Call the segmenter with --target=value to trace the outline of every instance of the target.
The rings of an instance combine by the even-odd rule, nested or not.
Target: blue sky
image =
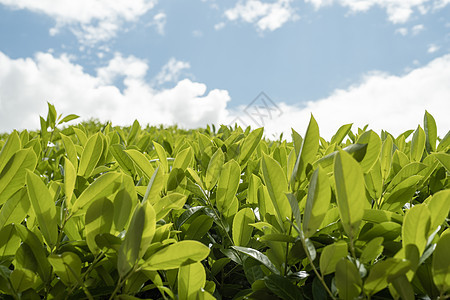
[[[395,134],[416,127],[422,120],[425,108],[434,115],[438,123],[439,135],[444,136],[450,126],[450,0],[236,0],[230,1],[208,0],[158,0],[110,1],[98,0],[68,1],[0,0],[0,131],[38,126],[38,115],[46,113],[46,101],[53,102],[59,112],[79,114],[84,119],[94,117],[124,126],[137,119],[143,124],[173,124],[193,128],[211,123],[228,124],[234,120],[253,127],[265,126],[268,136],[290,131],[291,126],[303,134],[311,112],[317,118],[323,135],[329,137],[343,123],[355,123],[355,127],[368,123],[374,130],[386,129]],[[276,107],[273,114],[261,107],[261,99],[251,102],[263,91]],[[251,114],[265,112],[263,117]]]

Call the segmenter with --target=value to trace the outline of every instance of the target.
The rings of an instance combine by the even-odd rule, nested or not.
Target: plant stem
[[[307,247],[303,231],[301,231],[300,238],[304,249],[306,253],[307,257],[310,262],[310,264],[317,277],[318,277],[320,281],[331,298],[334,300],[336,299],[330,290],[325,282],[323,277],[321,275],[317,270],[310,255],[309,251]]]

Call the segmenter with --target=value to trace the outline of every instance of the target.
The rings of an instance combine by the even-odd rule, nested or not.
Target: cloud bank
[[[207,86],[203,83],[194,82],[188,79],[177,80],[173,87],[164,89],[156,88],[151,84],[152,80],[146,80],[148,66],[147,62],[133,56],[124,57],[118,52],[105,67],[97,69],[97,75],[87,74],[82,67],[70,61],[67,55],[56,57],[49,53],[37,53],[34,58],[13,59],[0,52],[0,132],[14,129],[39,128],[39,115],[46,115],[46,101],[53,103],[59,112],[66,114],[73,113],[79,114],[84,120],[94,117],[104,121],[110,120],[116,125],[129,125],[137,118],[141,124],[177,124],[186,128],[202,127],[208,124],[228,124],[237,117],[254,128],[258,126],[244,113],[244,107],[232,108],[227,106],[231,100],[227,90],[213,89],[207,92]],[[335,91],[325,98],[307,102],[306,105],[295,105],[277,102],[282,116],[264,119],[266,137],[278,136],[283,131],[288,137],[292,127],[303,135],[312,112],[319,124],[321,135],[329,139],[341,125],[354,122],[354,129],[369,124],[369,128],[379,131],[385,129],[396,135],[406,130],[415,128],[422,123],[424,111],[428,110],[436,119],[438,126],[438,132],[441,137],[450,129],[450,84],[450,53],[434,60],[403,75],[397,76],[379,72],[373,72],[364,76],[359,84]],[[171,59],[159,74],[170,74],[170,66],[174,66],[172,71],[189,64]],[[116,87],[117,80],[123,80],[123,91]]]
[[[78,39],[82,43],[88,45],[92,45],[98,42],[103,42],[115,37],[117,33],[124,24],[128,22],[136,22],[142,16],[152,9],[156,4],[158,0],[132,0],[134,1],[122,0],[111,1],[105,0],[56,0],[0,0],[0,3],[12,9],[25,9],[37,13],[44,14],[54,19],[56,23],[55,27],[49,30],[51,35],[59,33],[60,29],[67,27]],[[162,21],[160,17],[158,21]]]

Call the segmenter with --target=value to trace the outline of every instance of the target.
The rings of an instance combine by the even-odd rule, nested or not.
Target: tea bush
[[[292,142],[263,140],[263,128],[255,129],[223,126],[194,130],[182,130],[176,127],[141,127],[137,121],[130,127],[118,127],[93,121],[61,128],[65,122],[76,119],[76,115],[58,116],[53,105],[49,104],[48,116],[41,119],[41,128],[38,132],[20,131],[2,135],[0,159],[0,289],[4,299],[273,299],[379,299],[450,298],[450,235],[448,214],[450,209],[450,133],[441,139],[437,137],[436,123],[431,115],[425,111],[424,124],[395,137],[385,130],[379,135],[366,127],[352,131],[352,124],[343,125],[329,141],[320,137],[318,125],[312,116],[304,136],[292,130]]]

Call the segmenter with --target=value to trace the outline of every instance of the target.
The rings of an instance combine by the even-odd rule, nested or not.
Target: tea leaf
[[[46,186],[39,177],[32,172],[28,171],[26,180],[28,193],[31,205],[34,211],[41,231],[48,245],[52,247],[56,244],[58,236],[58,228],[55,204],[49,191]]]
[[[336,190],[336,196],[342,223],[345,231],[350,237],[354,238],[359,228],[360,223],[364,214],[364,209],[369,208],[369,204],[365,196],[365,191],[363,173],[360,166],[350,155],[340,149],[339,152],[336,156],[334,163],[334,171]]]
[[[314,172],[311,179],[308,191],[308,197],[307,197],[305,210],[303,218],[303,229],[307,238],[312,236],[320,226],[328,210],[331,198],[331,190],[329,180],[327,175],[323,169],[319,166]]]

